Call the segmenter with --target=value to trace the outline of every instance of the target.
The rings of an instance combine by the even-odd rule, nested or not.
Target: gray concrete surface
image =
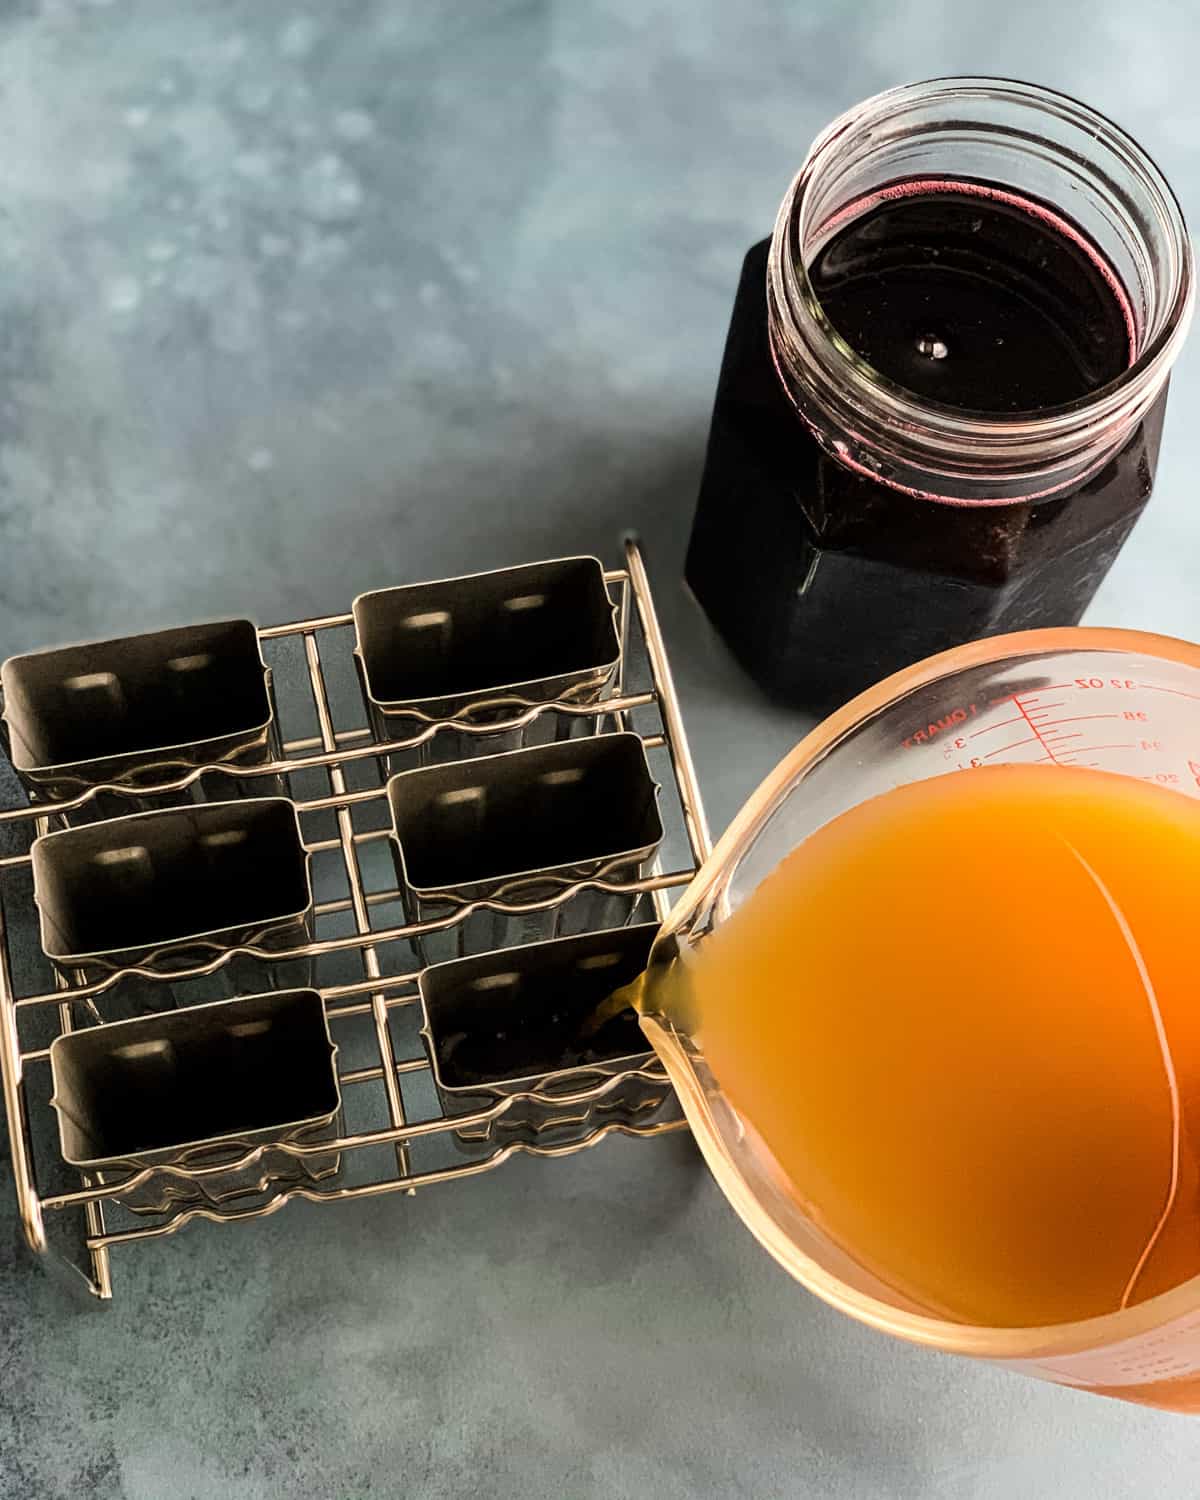
[[[1087,97],[1149,145],[1200,222],[1200,100],[1195,19],[1171,0],[743,3],[277,4],[27,1],[0,15],[0,651],[233,611],[273,620],[333,610],[367,587],[579,549],[614,556],[622,527],[644,531],[709,805],[719,827],[804,725],[766,709],[732,669],[679,589],[680,564],[735,275],[817,127],[855,99],[906,78],[975,70],[1035,78]],[[1200,1487],[1200,1423],[1119,1406],[888,1343],[806,1297],[755,1248],[682,1143],[612,1144],[571,1163],[519,1162],[490,1178],[408,1200],[296,1209],[238,1231],[201,1228],[119,1257],[112,1311],[80,1313],[18,1248],[7,1166],[0,1170],[0,1494],[18,1500],[265,1500],[284,1496],[835,1497],[839,1500],[1065,1500],[1095,1496],[1190,1500]],[[1197,592],[1200,355],[1193,345],[1175,384],[1158,495],[1094,607],[1093,620],[1200,635]]]

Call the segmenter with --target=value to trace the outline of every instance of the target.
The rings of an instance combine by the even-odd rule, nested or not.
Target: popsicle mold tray
[[[639,972],[657,925],[710,848],[705,818],[640,549],[630,540],[620,569],[580,557],[364,594],[349,613],[260,629],[241,619],[14,657],[0,671],[0,1066],[19,1216],[30,1247],[99,1299],[112,1297],[112,1250],[204,1220],[226,1223],[271,1214],[295,1197],[322,1203],[415,1189],[496,1169],[517,1152],[568,1156],[616,1132],[646,1138],[684,1127],[668,1083],[629,1012],[595,1031],[585,1024],[600,996]]]

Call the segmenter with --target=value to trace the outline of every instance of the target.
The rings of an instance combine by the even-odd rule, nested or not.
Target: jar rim
[[[1182,210],[1170,185],[1150,156],[1127,132],[1096,110],[1064,93],[1014,79],[953,75],[900,86],[870,97],[836,119],[818,136],[784,198],[775,225],[768,262],[768,299],[783,321],[783,335],[819,347],[823,379],[840,383],[850,400],[877,421],[914,435],[952,463],[964,443],[1015,462],[1026,456],[1035,475],[1049,457],[1070,452],[1084,432],[1106,422],[1142,414],[1165,381],[1188,328],[1194,297],[1194,261]],[[814,186],[852,136],[860,136],[903,117],[911,108],[944,99],[969,105],[972,98],[1046,112],[1077,128],[1123,165],[1141,192],[1151,232],[1162,236],[1167,267],[1161,304],[1145,340],[1126,369],[1112,380],[1072,402],[1033,412],[983,414],[920,398],[870,365],[844,340],[827,317],[799,250],[807,234],[823,226],[812,223],[811,196]],[[772,341],[777,366],[781,354]]]

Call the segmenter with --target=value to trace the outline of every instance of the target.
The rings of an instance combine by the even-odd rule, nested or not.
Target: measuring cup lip
[[[970,668],[1000,661],[1064,652],[1093,650],[1136,653],[1179,662],[1200,669],[1200,644],[1165,635],[1115,627],[1072,626],[1030,630],[982,638],[937,653],[881,679],[826,717],[784,758],[750,801],[758,804],[760,795],[776,791],[781,778],[788,783],[827,753],[845,734],[914,690]]]
[[[1200,670],[1200,644],[1164,635],[1115,627],[1073,626],[1031,630],[983,638],[932,655],[887,677],[862,692],[818,723],[772,770],[738,812],[704,864],[673,907],[664,930],[679,929],[705,903],[725,868],[735,863],[780,798],[855,729],[917,689],[967,669],[1003,660],[1073,651],[1095,650],[1136,653],[1176,661]]]
[[[642,1017],[642,1026],[666,1067],[708,1166],[732,1205],[769,1254],[808,1289],[834,1307],[883,1332],[944,1351],[1000,1360],[1030,1360],[1085,1352],[1146,1333],[1200,1307],[1200,1276],[1125,1310],[1089,1319],[1047,1326],[1003,1327],[977,1326],[902,1310],[848,1286],[795,1246],[787,1232],[760,1203],[742,1177],[717,1128],[706,1096],[676,1034],[654,1016]],[[1065,627],[1026,631],[977,640],[931,656],[878,682],[823,720],[785,756],[740,811],[664,923],[663,934],[686,927],[698,909],[706,906],[730,867],[736,864],[785,793],[850,733],[915,690],[967,669],[995,662],[1077,651],[1123,652],[1179,662],[1200,670],[1200,645],[1165,635],[1110,627]]]

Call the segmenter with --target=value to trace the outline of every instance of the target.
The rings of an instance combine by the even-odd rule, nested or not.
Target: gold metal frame
[[[348,914],[354,931],[275,952],[251,946],[231,949],[171,976],[173,982],[213,974],[238,954],[273,962],[358,953],[363,978],[317,985],[335,1041],[341,1024],[360,1016],[373,1034],[377,1064],[338,1070],[343,1099],[362,1084],[381,1084],[387,1123],[359,1129],[344,1123],[336,1139],[253,1146],[236,1162],[214,1167],[157,1166],[154,1170],[196,1184],[212,1173],[255,1166],[267,1150],[299,1159],[338,1152],[350,1157],[383,1146],[388,1169],[378,1180],[328,1187],[284,1181],[267,1201],[213,1206],[177,1205],[157,1222],[109,1223],[121,1211],[119,1192],[133,1190],[151,1175],[149,1168],[119,1179],[55,1192],[38,1189],[42,1116],[51,1113],[29,1084],[37,1069],[48,1069],[50,1045],[21,1043],[24,1018],[51,1018],[60,1034],[101,1020],[97,1000],[127,978],[163,983],[163,976],[138,965],[93,980],[57,978],[44,993],[16,994],[5,906],[16,913],[15,875],[29,870],[28,852],[0,856],[0,1065],[20,1218],[28,1244],[40,1255],[52,1254],[46,1229],[49,1217],[82,1211],[87,1268],[75,1267],[88,1291],[102,1300],[112,1297],[110,1254],[116,1245],[173,1234],[195,1218],[221,1222],[270,1215],[294,1197],[320,1202],[405,1191],[493,1170],[517,1152],[546,1156],[571,1155],[614,1133],[648,1137],[686,1127],[677,1114],[634,1125],[618,1119],[586,1128],[566,1142],[498,1144],[485,1155],[423,1170],[411,1163],[412,1152],[435,1138],[489,1126],[519,1100],[539,1099],[536,1093],[512,1095],[472,1114],[408,1119],[401,1080],[432,1079],[428,1054],[396,1058],[391,1019],[411,1007],[419,1019],[418,968],[388,973],[384,960],[422,935],[455,927],[478,909],[520,914],[551,909],[584,889],[649,896],[660,921],[671,906],[668,892],[685,887],[711,850],[710,835],[640,547],[632,538],[625,543],[625,567],[603,575],[618,612],[621,658],[607,698],[588,704],[559,700],[522,706],[505,723],[433,722],[407,740],[377,740],[368,726],[338,727],[331,705],[321,648],[354,631],[350,612],[259,630],[261,646],[297,644],[307,671],[308,701],[303,708],[317,723],[318,734],[284,741],[279,758],[251,766],[196,767],[152,787],[160,795],[185,791],[208,773],[234,778],[287,777],[319,772],[328,777],[328,795],[291,798],[301,819],[333,813],[337,836],[305,839],[309,853],[340,852],[345,895],[315,903],[316,919]],[[578,881],[535,903],[476,900],[435,921],[373,927],[373,909],[400,903],[398,889],[369,890],[359,860],[364,845],[389,838],[390,820],[382,815],[377,827],[355,827],[355,811],[372,804],[386,814],[384,759],[423,745],[441,730],[480,738],[522,728],[544,714],[590,717],[598,728],[629,729],[648,716],[658,724],[640,735],[647,750],[663,757],[664,810],[680,825],[684,858],[663,872],[661,853],[652,874],[624,882],[599,879]],[[42,835],[103,794],[131,795],[129,787],[94,787],[70,800],[0,810],[0,826],[16,825]],[[554,1091],[554,1106],[580,1104],[582,1117],[635,1077],[628,1069],[573,1093]],[[374,761],[378,784],[351,791],[346,769]],[[633,655],[641,654],[647,686],[628,686]],[[351,672],[352,639],[337,650]],[[278,700],[283,674],[274,674]]]

